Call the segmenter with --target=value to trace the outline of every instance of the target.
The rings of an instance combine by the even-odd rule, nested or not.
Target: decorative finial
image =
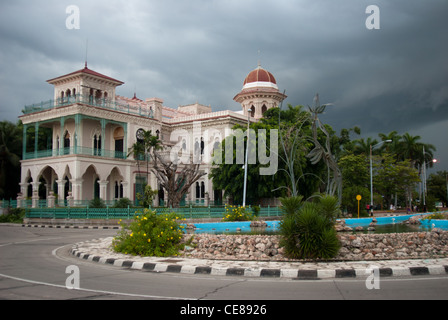
[[[86,45],[85,60],[85,69],[87,69],[87,65],[88,49],[88,39],[86,39]]]

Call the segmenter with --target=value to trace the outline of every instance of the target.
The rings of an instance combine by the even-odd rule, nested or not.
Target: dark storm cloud
[[[448,134],[439,124],[434,126],[438,131],[431,131],[431,124],[448,120],[448,50],[446,14],[448,7],[446,0],[387,1],[383,0],[293,1],[218,0],[110,1],[42,0],[38,1],[1,1],[0,9],[0,118],[15,121],[24,105],[52,98],[52,90],[45,80],[80,69],[84,63],[87,38],[89,67],[125,82],[118,90],[118,94],[132,96],[135,89],[140,98],[161,97],[169,107],[196,102],[210,104],[214,110],[241,108],[231,99],[241,89],[245,76],[260,63],[274,74],[280,87],[288,96],[286,103],[311,105],[315,92],[320,92],[321,102],[335,103],[325,113],[324,120],[338,130],[358,125],[366,135],[395,130],[401,133],[422,129],[424,142],[431,142],[432,137]],[[372,3],[380,8],[380,30],[369,30],[365,27],[366,7]],[[76,4],[80,10],[80,30],[67,30],[65,8]],[[436,146],[448,165],[448,145],[441,142]]]

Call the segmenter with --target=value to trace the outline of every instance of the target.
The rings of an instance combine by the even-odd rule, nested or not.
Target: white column
[[[129,183],[126,181],[122,181],[121,184],[123,187],[123,197],[126,198],[131,199],[130,192]]]
[[[65,186],[66,180],[56,180],[56,181],[58,185],[58,203],[60,206],[64,206],[65,194]]]
[[[83,179],[73,179],[71,180],[72,186],[72,192],[73,200],[77,201],[82,200],[82,187]]]
[[[39,188],[40,182],[33,182],[32,185],[33,192],[32,193],[32,208],[37,208],[39,203]]]
[[[99,181],[100,189],[100,198],[105,201],[107,200],[107,185],[109,181],[105,180],[101,180],[103,181]]]

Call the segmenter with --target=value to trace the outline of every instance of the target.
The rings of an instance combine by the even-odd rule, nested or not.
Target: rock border
[[[289,278],[295,280],[314,280],[344,278],[367,278],[373,267],[377,267],[380,277],[405,276],[440,275],[448,275],[448,258],[442,259],[407,260],[375,261],[363,261],[324,263],[289,263],[276,262],[274,267],[265,261],[246,261],[245,264],[240,261],[193,259],[182,257],[159,258],[155,257],[133,257],[128,255],[112,253],[107,245],[110,238],[75,243],[69,251],[71,255],[83,260],[121,268],[145,272],[186,274],[193,275],[227,276],[246,277],[273,278]]]

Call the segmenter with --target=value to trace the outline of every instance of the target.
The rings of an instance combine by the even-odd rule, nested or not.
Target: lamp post
[[[425,151],[425,147],[423,145],[423,161],[424,159],[423,166],[423,206],[423,211],[426,212],[426,200],[427,184],[427,180],[426,165],[426,161],[425,157],[426,153]],[[437,161],[437,159],[432,159],[431,162],[436,163]]]
[[[372,151],[376,148],[380,146],[385,143],[389,143],[393,141],[391,140],[386,140],[374,145],[375,146],[370,145],[370,191],[371,195],[370,208],[370,216],[373,216],[373,178],[372,159]]]
[[[252,109],[250,107],[247,111],[248,118],[247,129],[247,142],[245,159],[244,171],[245,169],[244,176],[244,183],[243,198],[243,202],[242,206],[245,207],[246,205],[246,197],[247,181],[247,177],[248,157],[249,141],[250,135],[249,130],[250,118],[250,114],[252,111]]]

